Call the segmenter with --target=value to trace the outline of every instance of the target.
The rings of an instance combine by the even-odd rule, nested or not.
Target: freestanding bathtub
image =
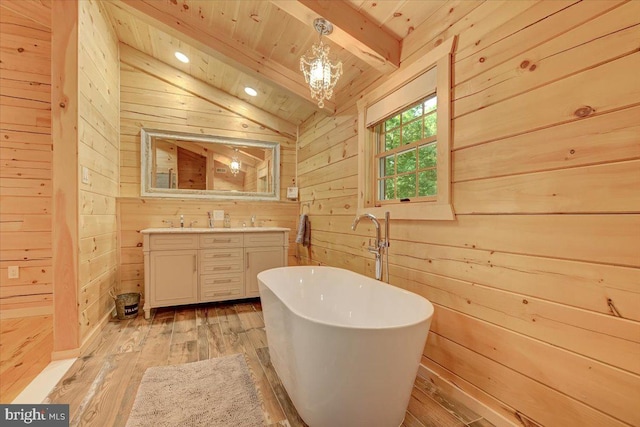
[[[423,297],[347,270],[332,267],[302,266],[277,268],[258,273],[258,279],[271,361],[301,417],[311,427],[398,427],[403,421],[433,313],[433,305]]]

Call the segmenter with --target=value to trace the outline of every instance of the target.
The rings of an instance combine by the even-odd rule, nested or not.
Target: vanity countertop
[[[186,227],[182,228],[174,227],[166,227],[164,228],[148,228],[140,231],[141,234],[160,234],[181,233],[179,234],[188,233],[225,233],[238,232],[251,233],[281,231],[292,231],[288,228],[280,227],[245,227],[223,228],[224,227],[216,228],[195,228]]]

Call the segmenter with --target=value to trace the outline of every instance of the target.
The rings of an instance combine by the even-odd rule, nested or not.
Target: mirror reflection
[[[190,134],[168,132],[143,129],[142,134],[142,193],[147,196],[172,197],[247,198],[256,199],[277,199],[279,155],[279,145],[275,143]]]

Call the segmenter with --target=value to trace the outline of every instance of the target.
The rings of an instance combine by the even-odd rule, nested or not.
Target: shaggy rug
[[[153,367],[146,370],[142,379],[126,427],[173,427],[177,426],[236,427],[252,427],[264,425],[260,402],[244,356],[239,354],[230,356],[180,365]]]

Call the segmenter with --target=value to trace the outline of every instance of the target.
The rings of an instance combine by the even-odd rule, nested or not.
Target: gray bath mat
[[[264,425],[260,401],[243,354],[241,354],[180,365],[153,367],[146,370],[141,381],[126,427],[173,427],[177,426],[238,427],[255,427]]]

